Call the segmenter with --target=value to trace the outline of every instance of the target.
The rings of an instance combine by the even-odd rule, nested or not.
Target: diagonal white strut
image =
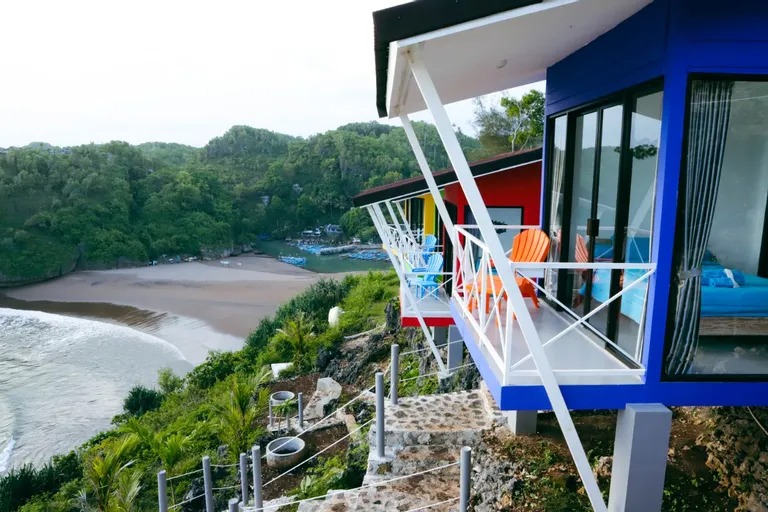
[[[414,130],[407,115],[401,115],[400,118],[407,137],[426,182],[429,190],[433,198],[436,207],[450,239],[452,246],[456,248],[455,241],[455,228],[448,212],[433,175]]]
[[[382,210],[378,203],[367,206],[368,211],[380,236],[386,243],[385,249],[402,285],[401,288],[407,299],[412,305],[417,303],[407,279],[403,272],[403,269],[391,251],[391,240],[385,227],[386,223]],[[447,371],[446,365],[443,361],[440,353],[434,342],[434,337],[431,329],[427,326],[422,314],[418,308],[414,308],[420,326],[438,365],[439,372],[444,375]]]
[[[518,323],[559,423],[592,506],[596,512],[607,512],[607,508],[570,414],[550,363],[516,282],[514,272],[510,266],[500,264],[495,267],[508,295],[508,302],[514,309]],[[467,200],[472,209],[482,236],[488,246],[492,258],[497,262],[507,261],[507,255],[495,231],[489,215],[447,114],[429,73],[416,48],[412,47],[408,50],[408,61],[418,87],[433,118],[439,134]]]

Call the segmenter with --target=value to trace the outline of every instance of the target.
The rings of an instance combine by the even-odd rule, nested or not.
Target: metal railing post
[[[460,464],[460,501],[459,512],[467,512],[469,503],[471,480],[471,448],[467,447],[463,447],[461,451]]]
[[[213,499],[211,466],[210,457],[205,455],[202,459],[204,482],[205,506],[207,512],[214,512],[214,504]]]
[[[158,496],[159,512],[168,512],[167,485],[166,470],[162,470],[157,474],[158,486]]]
[[[238,512],[238,506],[239,500],[236,498],[231,498],[228,503],[228,512]]]
[[[385,422],[384,409],[385,405],[384,394],[384,380],[382,372],[377,372],[375,376],[376,402],[376,424],[377,446],[377,457],[383,459],[385,455],[384,443],[385,441]]]
[[[261,453],[260,446],[254,445],[252,448],[253,474],[253,488],[254,508],[258,511],[263,508],[262,491],[261,459]]]
[[[247,457],[246,453],[241,453],[239,461],[240,467],[241,498],[245,505],[248,501],[248,472]]]
[[[303,415],[304,411],[303,400],[303,393],[299,392],[297,396],[298,406],[298,425],[300,429],[304,429],[304,422]]]
[[[390,381],[391,404],[397,406],[398,402],[399,367],[399,345],[394,343],[391,347],[391,361],[390,366],[391,370]]]

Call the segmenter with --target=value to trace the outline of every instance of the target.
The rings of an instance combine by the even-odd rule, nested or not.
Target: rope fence
[[[177,508],[189,503],[190,503],[195,500],[205,496],[205,494],[203,493],[198,495],[181,502],[175,504],[168,507],[169,510]]]
[[[333,443],[319,451],[311,457],[303,461],[282,473],[268,482],[264,484],[264,487],[272,483],[282,477],[298,468],[317,457],[342,441],[347,438],[358,432],[370,424],[375,420],[371,419],[350,432],[344,436],[338,439]]]
[[[167,481],[171,481],[188,476],[198,473],[202,473],[203,469],[196,469],[183,474],[177,475],[171,477],[167,477]]]
[[[350,437],[376,422],[376,453],[378,458],[384,459],[385,431],[384,399],[385,391],[384,376],[389,373],[389,397],[393,406],[398,406],[398,394],[397,389],[400,383],[437,376],[446,375],[442,370],[403,379],[399,379],[400,369],[399,362],[402,357],[427,351],[429,347],[399,353],[399,345],[392,345],[392,357],[383,372],[377,372],[375,385],[367,388],[345,403],[307,428],[286,440],[285,445],[307,433],[317,430],[326,422],[375,389],[375,417],[361,424],[308,458],[302,461],[263,484],[261,478],[261,461],[267,458],[266,450],[262,456],[259,445],[253,447],[250,465],[245,454],[240,454],[240,463],[226,464],[212,464],[209,457],[203,457],[203,468],[166,478],[165,470],[158,472],[158,496],[160,512],[167,512],[204,497],[206,512],[213,512],[213,492],[240,490],[240,499],[243,504],[248,503],[248,473],[253,475],[253,510],[262,511],[328,498],[327,494],[314,497],[263,506],[263,489],[283,477],[309,463]],[[461,501],[460,512],[466,512],[466,500],[463,496],[468,495],[469,476],[467,448],[464,448],[460,461],[406,475],[399,476],[351,489],[336,491],[332,494],[353,494],[460,465],[462,469],[460,482],[462,491],[460,496],[439,502],[417,507],[406,512],[416,512],[458,501]],[[192,497],[168,507],[167,487],[169,482],[194,475],[203,473],[204,493]],[[214,487],[213,482],[212,468],[223,469],[239,467],[239,483],[234,485]],[[466,367],[475,366],[473,362],[449,369],[453,371]],[[448,342],[444,347],[456,343],[463,343],[463,341]],[[230,509],[237,499],[230,498]],[[175,494],[171,483],[171,492],[175,503]],[[280,445],[273,450],[280,450]]]
[[[410,509],[405,512],[417,512],[435,507],[452,503],[459,501],[459,498],[453,498],[439,502],[433,503],[428,505],[422,506],[416,508]]]

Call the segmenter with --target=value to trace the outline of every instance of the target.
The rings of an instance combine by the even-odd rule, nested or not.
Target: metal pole
[[[471,448],[467,447],[463,447],[461,451],[460,464],[460,503],[459,512],[467,512],[468,508],[471,482]]]
[[[269,412],[269,426],[271,429],[274,425],[273,406],[272,402],[272,398],[270,397],[268,402]]]
[[[258,511],[263,508],[262,491],[261,459],[261,453],[260,446],[254,445],[252,448],[253,476],[253,486],[254,508]]]
[[[204,456],[202,459],[203,468],[204,484],[205,504],[206,512],[214,512],[214,507],[212,485],[211,464],[209,456]]]
[[[385,437],[384,432],[385,424],[384,409],[385,405],[384,394],[384,377],[382,372],[377,372],[375,375],[376,401],[376,424],[377,446],[377,457],[383,459],[385,455],[384,445],[385,441]]]
[[[391,404],[397,406],[398,402],[399,367],[399,345],[394,343],[391,347],[391,361],[390,366],[391,370],[390,381]]]
[[[166,471],[162,470],[157,474],[158,486],[158,492],[159,512],[168,512],[167,486]]]
[[[228,512],[238,512],[238,506],[239,500],[236,498],[231,498],[228,503]]]
[[[298,404],[298,424],[300,429],[303,429],[304,425],[303,416],[303,393],[299,392],[297,396]]]
[[[248,500],[248,474],[247,457],[246,453],[241,453],[239,461],[240,465],[241,494],[241,497],[244,504],[246,504]]]

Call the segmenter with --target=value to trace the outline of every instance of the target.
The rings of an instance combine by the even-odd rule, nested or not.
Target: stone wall
[[[740,501],[737,511],[760,512],[768,512],[768,432],[768,408],[740,408],[724,407],[721,408],[697,409],[697,415],[708,427],[706,433],[699,436],[697,442],[706,448],[708,455],[707,465],[720,474],[720,482],[727,490],[730,495]]]

